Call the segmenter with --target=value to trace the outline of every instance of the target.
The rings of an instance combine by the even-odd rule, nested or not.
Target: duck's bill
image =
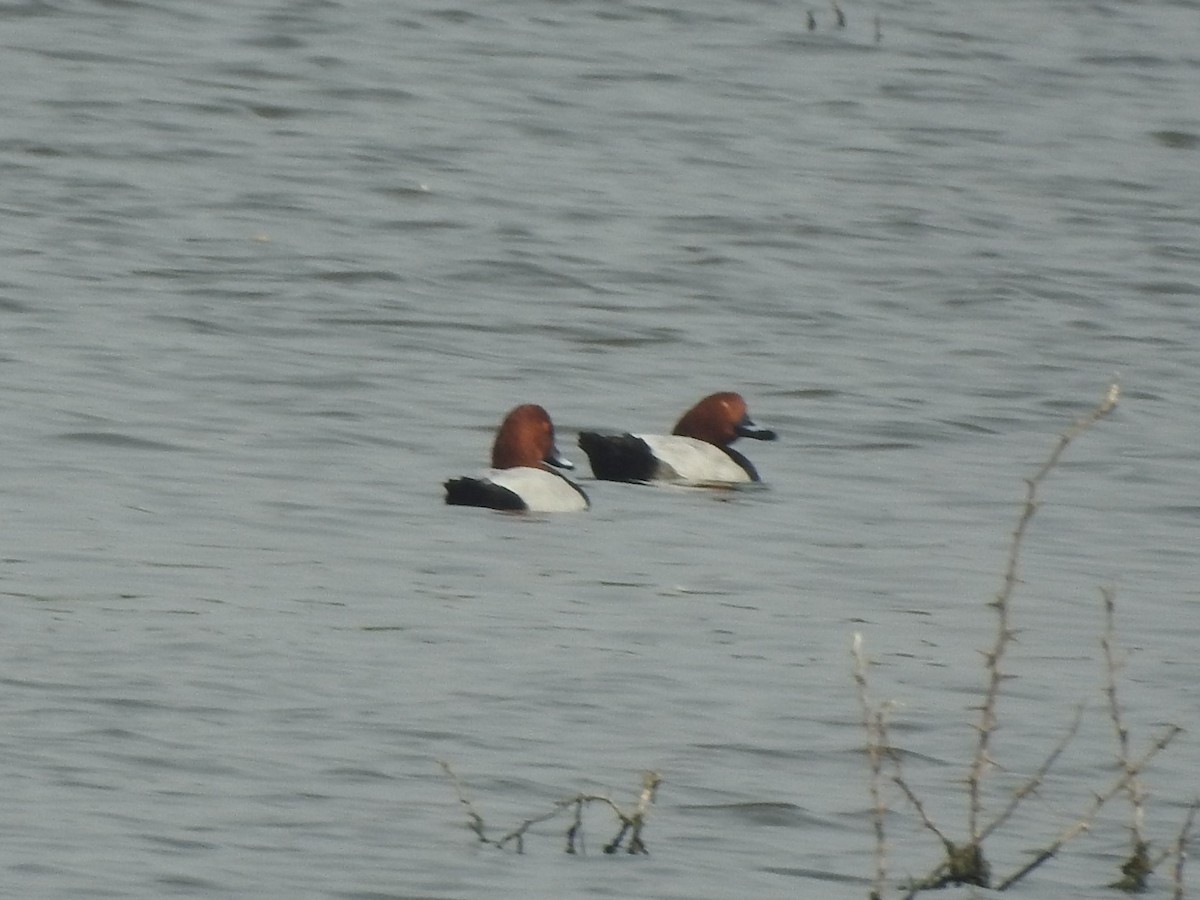
[[[553,447],[544,460],[548,464],[558,468],[570,470],[574,468],[574,464],[566,458],[558,451],[557,447]]]
[[[777,439],[777,435],[775,431],[761,426],[754,422],[749,418],[745,418],[735,426],[735,432],[742,437],[760,440],[773,441]]]

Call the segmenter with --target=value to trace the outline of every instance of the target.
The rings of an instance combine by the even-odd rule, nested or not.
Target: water
[[[953,837],[964,829],[961,787],[990,614],[1024,485],[1062,429],[1121,378],[1123,405],[1073,446],[1048,481],[1026,548],[1009,667],[990,808],[1039,764],[1083,698],[1091,710],[1045,787],[990,851],[1001,875],[1069,823],[1113,774],[1111,727],[1103,713],[1099,585],[1117,588],[1119,641],[1130,654],[1119,684],[1136,750],[1166,721],[1195,729],[1197,707],[1198,380],[1200,74],[1195,3],[849,3],[844,31],[823,7],[810,34],[800,6],[766,3],[661,5],[522,1],[476,8],[359,3],[29,3],[0,10],[3,432],[3,882],[20,897],[864,897],[872,869],[863,741],[847,649],[854,630],[865,633],[876,698],[897,700],[893,737],[930,812]],[[583,428],[664,429],[702,393],[737,388],[781,441],[747,447],[768,488],[716,493],[592,483],[576,449],[594,510],[581,516],[517,517],[442,506],[440,481],[482,467],[495,424],[518,401],[546,404],[568,449]],[[522,857],[478,847],[436,759],[450,761],[495,835],[582,789],[630,801],[647,767],[666,778],[646,831],[650,858],[603,857],[612,820],[589,813],[586,857],[562,855],[564,822],[534,828]],[[1096,897],[1124,852],[1126,808],[1114,803],[1092,831],[1028,881],[1025,896]],[[1196,743],[1185,734],[1150,769],[1149,835],[1160,847],[1173,839],[1195,789]],[[939,848],[894,797],[892,873],[924,874]]]

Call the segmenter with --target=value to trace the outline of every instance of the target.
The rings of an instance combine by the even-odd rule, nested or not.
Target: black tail
[[[446,495],[445,502],[449,505],[457,505],[479,507],[501,510],[523,510],[528,509],[523,500],[513,491],[489,481],[477,478],[463,477],[451,479],[445,482]]]

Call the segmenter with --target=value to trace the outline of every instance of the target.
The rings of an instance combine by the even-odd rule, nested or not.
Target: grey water
[[[964,778],[1004,564],[1026,485],[1063,430],[1120,380],[1121,405],[1071,446],[1044,484],[1023,552],[987,807],[993,814],[1046,757],[1083,701],[1083,724],[1040,790],[988,844],[998,876],[1074,822],[1118,769],[1105,707],[1100,587],[1117,591],[1118,690],[1136,754],[1169,722],[1190,728],[1147,769],[1147,836],[1167,847],[1197,791],[1200,615],[1200,3],[1101,0],[846,2],[843,29],[828,8],[762,0],[455,4],[44,0],[0,7],[0,624],[0,882],[10,897],[864,898],[873,870],[865,742],[848,647],[863,634],[873,700],[891,702],[892,740],[931,817],[953,838],[966,830]],[[780,441],[743,447],[766,481],[762,490],[708,491],[596,483],[573,441],[581,428],[664,430],[698,397],[738,389]],[[522,516],[444,506],[441,481],[485,467],[493,428],[520,402],[545,404],[594,508],[580,515]],[[451,764],[494,837],[582,790],[632,804],[645,769],[664,777],[644,833],[650,856],[603,855],[615,821],[601,808],[586,813],[584,855],[563,854],[566,818],[533,827],[521,855],[479,845],[438,759]],[[1127,849],[1129,806],[1115,799],[1086,834],[1027,879],[1023,896],[1098,897]],[[928,872],[941,849],[901,796],[888,792],[891,879]]]

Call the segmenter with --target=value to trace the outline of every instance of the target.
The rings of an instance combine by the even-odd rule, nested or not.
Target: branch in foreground
[[[854,676],[858,691],[864,729],[867,736],[867,748],[870,771],[869,791],[872,802],[872,818],[875,837],[875,874],[869,900],[882,900],[886,879],[886,843],[884,827],[887,808],[882,789],[882,769],[885,753],[889,752],[886,723],[887,704],[875,708],[872,704],[868,694],[866,674],[868,662],[863,651],[861,633],[855,632],[852,642],[852,653],[854,660]]]
[[[477,836],[481,843],[492,843],[486,836],[483,819],[478,813],[467,796],[463,784],[447,762],[438,759],[439,764],[453,784],[458,801],[465,807],[471,829]]]
[[[991,754],[992,737],[997,727],[997,708],[1003,682],[1012,675],[1003,670],[1003,658],[1016,633],[1010,623],[1011,600],[1020,581],[1020,562],[1028,527],[1039,507],[1039,488],[1073,440],[1113,411],[1119,399],[1119,386],[1113,382],[1096,408],[1067,427],[1042,465],[1026,483],[1025,499],[1012,534],[1001,587],[989,605],[996,611],[996,631],[993,645],[984,653],[987,681],[976,727],[977,741],[966,778],[968,799],[968,838],[960,844],[952,842],[933,822],[898,770],[893,779],[916,809],[925,827],[936,835],[945,849],[945,857],[926,878],[909,882],[906,899],[922,891],[954,885],[991,886],[991,868],[983,853],[983,842],[993,832],[1007,823],[1023,800],[1038,790],[1046,775],[1078,730],[1083,710],[1081,705],[1068,729],[1034,774],[1010,796],[1008,803],[987,825],[983,825],[982,781],[995,764]],[[1042,850],[1032,862],[1002,884],[1000,891],[1015,883],[1059,850],[1064,843],[1086,829],[1109,795],[1100,799],[1083,819]],[[1148,760],[1175,736],[1171,732],[1140,762],[1128,764],[1116,790],[1126,787]],[[869,741],[873,740],[864,679],[860,672],[866,668],[859,658],[858,636],[854,651],[859,663],[856,673]],[[1115,687],[1110,695],[1115,706]],[[877,884],[880,870],[877,862]]]
[[[1132,776],[1125,789],[1131,808],[1131,855],[1121,864],[1122,877],[1108,886],[1130,893],[1137,893],[1145,890],[1148,878],[1156,864],[1150,860],[1150,847],[1144,836],[1144,808],[1146,793],[1140,777]],[[1122,770],[1128,772],[1132,764],[1129,757],[1129,733],[1124,721],[1117,693],[1116,674],[1120,666],[1115,645],[1115,590],[1106,586],[1101,592],[1105,613],[1105,631],[1100,643],[1104,653],[1106,680],[1104,691],[1117,740],[1117,758]]]
[[[1176,861],[1173,875],[1174,889],[1173,894],[1174,900],[1184,900],[1184,890],[1183,871],[1187,856],[1187,847],[1195,818],[1200,806],[1200,798],[1193,801],[1176,841],[1175,851]]]
[[[583,850],[582,815],[584,807],[590,804],[599,804],[612,810],[620,822],[619,832],[602,848],[607,855],[620,849],[628,835],[627,852],[631,854],[647,854],[648,850],[642,838],[645,818],[663,778],[656,772],[645,772],[639,797],[632,811],[626,812],[607,796],[582,793],[555,801],[548,811],[525,820],[498,839],[488,838],[482,817],[466,794],[464,785],[447,762],[439,760],[439,764],[454,786],[458,800],[467,810],[469,826],[481,842],[500,848],[513,843],[517,853],[523,853],[525,835],[533,826],[552,819],[566,809],[574,808],[573,822],[566,832],[567,844],[565,851],[570,854],[576,853],[576,843]]]
[[[1027,480],[1025,501],[1012,536],[1001,589],[991,604],[997,615],[997,628],[995,641],[991,649],[984,654],[989,677],[977,727],[978,738],[973,759],[967,778],[969,799],[968,814],[968,832],[971,844],[977,845],[981,839],[980,818],[982,811],[981,783],[992,762],[990,754],[991,738],[997,726],[996,710],[1002,682],[1007,677],[1001,667],[1003,656],[1014,635],[1009,622],[1010,600],[1019,581],[1019,563],[1027,528],[1038,508],[1038,490],[1043,480],[1057,465],[1063,453],[1074,439],[1112,412],[1119,400],[1119,386],[1114,381],[1098,405],[1087,415],[1077,420],[1061,434],[1052,452],[1035,474]]]
[[[1172,725],[1163,732],[1141,758],[1131,763],[1105,792],[1096,796],[1091,805],[1080,820],[1067,828],[1048,846],[1037,851],[1031,861],[999,884],[995,890],[1003,891],[1018,882],[1048,859],[1052,858],[1065,843],[1089,829],[1093,820],[1105,803],[1118,793],[1126,789],[1131,779],[1137,777],[1154,756],[1162,750],[1183,730],[1179,727]]]
[[[982,831],[980,837],[981,842],[995,830],[1005,824],[1025,797],[1034,792],[1041,786],[1047,773],[1076,734],[1080,726],[1085,706],[1081,703],[1077,708],[1075,716],[1066,732],[1032,776],[1014,792],[1008,804],[1003,811],[992,820]]]

